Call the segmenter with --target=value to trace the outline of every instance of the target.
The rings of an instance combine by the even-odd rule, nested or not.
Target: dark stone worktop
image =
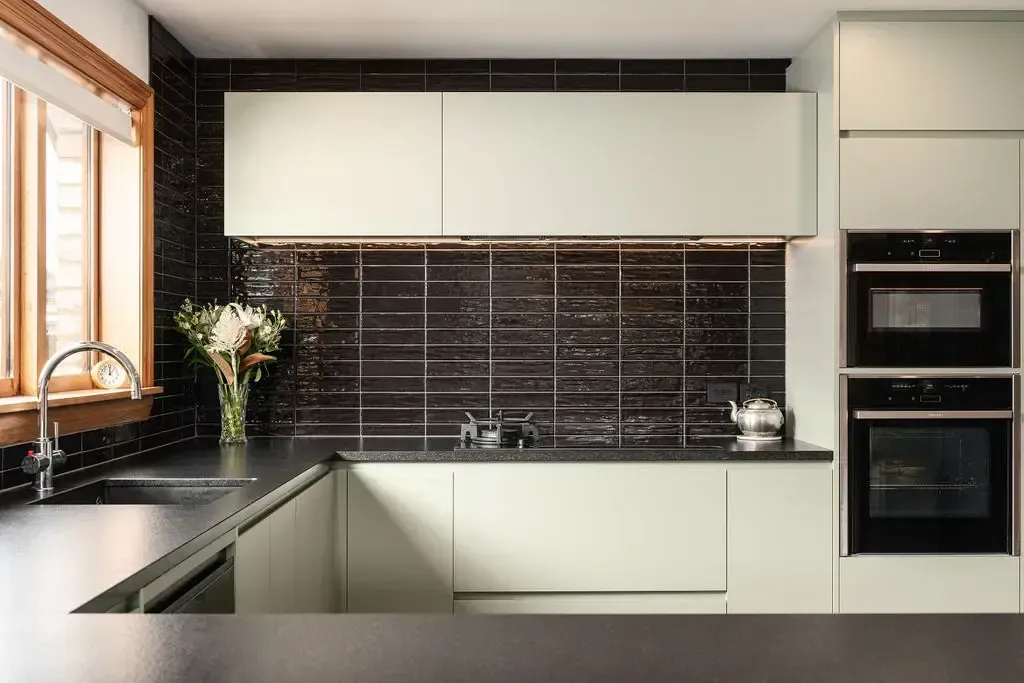
[[[567,681],[575,683],[635,682],[738,683],[1017,683],[1024,674],[1024,621],[1019,615],[661,616],[450,616],[308,615],[257,617],[78,615],[0,622],[0,642],[6,643],[0,680],[102,682],[208,681],[250,683],[290,681],[431,682],[493,683]]]
[[[732,437],[692,439],[685,448],[652,446],[641,447],[573,446],[550,448],[458,448],[458,440],[453,438],[391,438],[351,439],[338,455],[343,460],[353,462],[581,462],[734,461],[833,461],[833,451],[807,443],[787,438],[777,442],[741,442]]]
[[[40,496],[27,488],[0,494],[0,614],[66,614],[73,611],[101,612],[155,579],[200,548],[272,506],[286,496],[327,472],[329,462],[452,462],[521,460],[534,462],[705,461],[783,461],[832,460],[832,452],[792,440],[773,444],[739,444],[732,439],[712,441],[722,448],[669,449],[657,448],[580,448],[508,450],[457,450],[453,439],[260,438],[242,447],[220,447],[214,442],[201,440],[169,447],[164,453],[132,457],[56,478],[56,493],[103,478],[255,478],[254,482],[203,506],[26,505]]]

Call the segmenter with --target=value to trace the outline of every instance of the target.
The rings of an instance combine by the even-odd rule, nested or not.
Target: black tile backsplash
[[[780,245],[727,246],[663,245],[421,245],[306,245],[257,248],[223,238],[223,125],[216,111],[226,90],[636,90],[783,91],[788,60],[407,59],[395,60],[199,60],[197,142],[199,171],[197,276],[202,299],[237,297],[282,308],[294,317],[286,347],[269,380],[254,390],[250,413],[251,433],[282,435],[455,435],[466,410],[534,410],[546,444],[681,445],[686,437],[734,432],[725,406],[706,406],[704,384],[710,379],[752,383],[784,401],[784,247]],[[215,388],[208,377],[199,377],[198,434],[219,433]]]
[[[784,402],[784,264],[785,250],[784,245],[656,245],[630,243],[583,246],[565,243],[542,245],[377,244],[255,247],[232,241],[229,248],[230,293],[253,303],[267,303],[297,312],[288,345],[270,380],[255,390],[249,415],[253,433],[285,435],[455,435],[466,410],[481,414],[500,409],[535,411],[545,444],[681,445],[686,437],[732,433],[725,406],[706,405],[704,383],[713,380],[753,383]],[[215,387],[201,378],[198,432],[215,435],[219,429]]]
[[[117,426],[78,434],[60,434],[60,446],[69,456],[67,464],[58,470],[58,474],[76,470],[193,438],[195,434],[195,393],[193,373],[183,362],[184,347],[172,326],[171,314],[186,296],[195,298],[196,282],[196,59],[156,21],[150,20],[151,82],[156,98],[155,235],[154,243],[155,335],[156,383],[164,388],[164,393],[155,397],[151,417],[144,422]],[[31,477],[20,470],[20,463],[32,444],[20,444],[0,449],[0,490],[30,483]]]

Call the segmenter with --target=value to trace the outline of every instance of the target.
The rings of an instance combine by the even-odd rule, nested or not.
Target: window
[[[137,365],[146,397],[159,392],[154,386],[153,234],[154,92],[143,81],[32,0],[4,0],[0,20],[0,420],[0,446],[32,440],[38,434],[38,379],[41,368],[54,353],[75,342],[88,339],[106,342],[119,348]],[[94,359],[78,353],[64,361],[50,380],[50,404],[65,433],[142,419],[148,414],[153,400],[131,401],[124,392],[94,390],[89,372]]]
[[[62,348],[79,341],[96,338],[98,312],[99,158],[102,135],[78,118],[5,81],[1,81],[4,135],[0,137],[0,148],[3,185],[0,200],[3,234],[0,244],[0,266],[3,288],[0,304],[2,343],[0,347],[0,396],[32,395],[34,375],[47,359]],[[52,391],[91,389],[91,357],[77,354],[59,366],[51,383]]]

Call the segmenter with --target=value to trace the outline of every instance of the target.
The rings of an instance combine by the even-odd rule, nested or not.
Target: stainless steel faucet
[[[54,439],[50,439],[48,433],[48,386],[52,375],[58,365],[69,356],[82,352],[98,351],[111,356],[123,366],[129,376],[131,388],[131,398],[137,400],[142,399],[141,382],[136,368],[124,353],[112,346],[104,343],[87,341],[75,344],[60,351],[50,358],[41,370],[38,382],[39,400],[39,439],[36,443],[36,449],[22,461],[22,470],[35,476],[33,487],[36,491],[45,492],[53,490],[53,475],[55,467],[66,463],[66,454],[57,446],[58,424],[54,422]]]

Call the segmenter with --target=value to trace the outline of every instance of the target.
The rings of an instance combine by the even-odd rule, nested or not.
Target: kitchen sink
[[[254,479],[155,479],[106,479],[53,494],[32,503],[43,505],[206,505],[256,480]]]

